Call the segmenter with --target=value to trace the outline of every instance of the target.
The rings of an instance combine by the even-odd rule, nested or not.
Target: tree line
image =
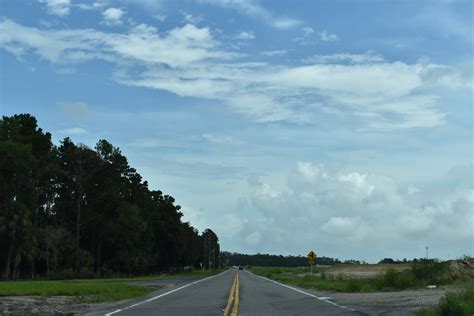
[[[12,279],[23,277],[81,277],[146,274],[192,267],[214,268],[220,265],[218,236],[210,229],[206,229],[201,235],[190,223],[181,221],[182,214],[173,197],[158,190],[151,190],[136,169],[130,166],[120,149],[105,140],[99,140],[94,148],[74,143],[69,137],[62,140],[59,145],[52,145],[51,134],[38,127],[36,118],[28,114],[20,114],[9,117],[4,116],[0,121],[0,261],[3,279]]]
[[[230,266],[262,266],[285,267],[299,267],[308,265],[308,258],[304,256],[285,256],[281,255],[259,254],[244,254],[233,252],[221,252],[221,260],[225,265]],[[337,259],[332,258],[328,257],[317,257],[316,262],[319,265],[331,265],[343,263]]]

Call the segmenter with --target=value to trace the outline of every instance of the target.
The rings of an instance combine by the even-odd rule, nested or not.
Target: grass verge
[[[471,271],[457,271],[450,269],[446,264],[431,260],[423,260],[413,264],[411,268],[403,271],[397,271],[393,269],[388,269],[371,279],[350,278],[344,275],[332,276],[329,272],[330,270],[318,267],[313,270],[314,274],[310,274],[308,268],[284,268],[254,267],[250,270],[257,274],[282,282],[305,288],[319,289],[346,292],[370,292],[379,291],[424,288],[428,285],[447,285],[459,287],[473,282],[474,278],[474,273]]]
[[[118,282],[125,282],[155,280],[161,280],[177,278],[197,278],[206,277],[220,272],[223,270],[215,270],[211,271],[200,271],[186,272],[163,276],[152,276],[129,278],[94,279],[74,280],[60,280],[56,281],[48,280],[14,281],[0,281],[0,296],[41,296],[45,297],[58,296],[73,296],[84,302],[111,302],[135,298],[146,295],[157,289],[155,288],[149,288],[138,285],[129,285]]]
[[[153,290],[142,286],[135,286],[110,282],[87,280],[88,281],[78,280],[64,280],[62,281],[8,281],[0,282],[0,296],[41,296],[45,297],[56,296],[73,296],[85,302],[107,302],[124,300],[144,296]]]

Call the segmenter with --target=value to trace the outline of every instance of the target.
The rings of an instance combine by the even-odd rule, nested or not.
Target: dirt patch
[[[411,290],[392,292],[355,293],[324,293],[331,298],[331,300],[339,304],[353,308],[367,315],[409,315],[419,309],[432,307],[438,304],[439,300],[449,291],[456,291],[453,289],[445,289],[439,288],[435,289],[427,289]]]
[[[103,309],[113,306],[118,303],[84,303],[73,297],[67,296],[44,297],[32,296],[10,296],[8,297],[0,297],[0,315],[82,315],[94,310]]]
[[[337,265],[326,270],[325,273],[327,276],[352,278],[367,279],[375,278],[379,274],[388,269],[393,269],[397,271],[401,271],[409,269],[411,267],[410,264],[368,264],[360,265],[340,264],[342,265]]]

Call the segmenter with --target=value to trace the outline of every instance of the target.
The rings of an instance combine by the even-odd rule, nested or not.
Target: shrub
[[[439,262],[435,260],[422,259],[417,262],[413,263],[411,270],[416,280],[423,284],[435,284],[439,283],[447,278],[447,272],[449,272],[449,269],[446,263]]]
[[[408,270],[400,272],[393,269],[388,269],[378,276],[375,281],[375,286],[378,290],[382,290],[387,288],[396,289],[405,289],[415,287],[417,286],[417,281],[412,271]]]
[[[438,308],[441,315],[459,316],[468,315],[474,315],[474,290],[472,287],[471,289],[467,289],[460,293],[448,293],[445,297],[441,299]]]
[[[362,291],[364,286],[364,282],[362,280],[356,279],[350,279],[347,284],[347,291],[352,292],[360,292]]]

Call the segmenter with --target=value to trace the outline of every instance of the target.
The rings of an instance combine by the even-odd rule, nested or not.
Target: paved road
[[[291,287],[279,284],[274,281],[257,276],[245,270],[228,270],[215,276],[186,283],[178,283],[155,292],[148,298],[124,304],[113,310],[101,311],[96,312],[90,315],[114,315],[118,316],[129,315],[223,315],[227,316],[246,315],[360,315],[358,312],[324,299]]]

